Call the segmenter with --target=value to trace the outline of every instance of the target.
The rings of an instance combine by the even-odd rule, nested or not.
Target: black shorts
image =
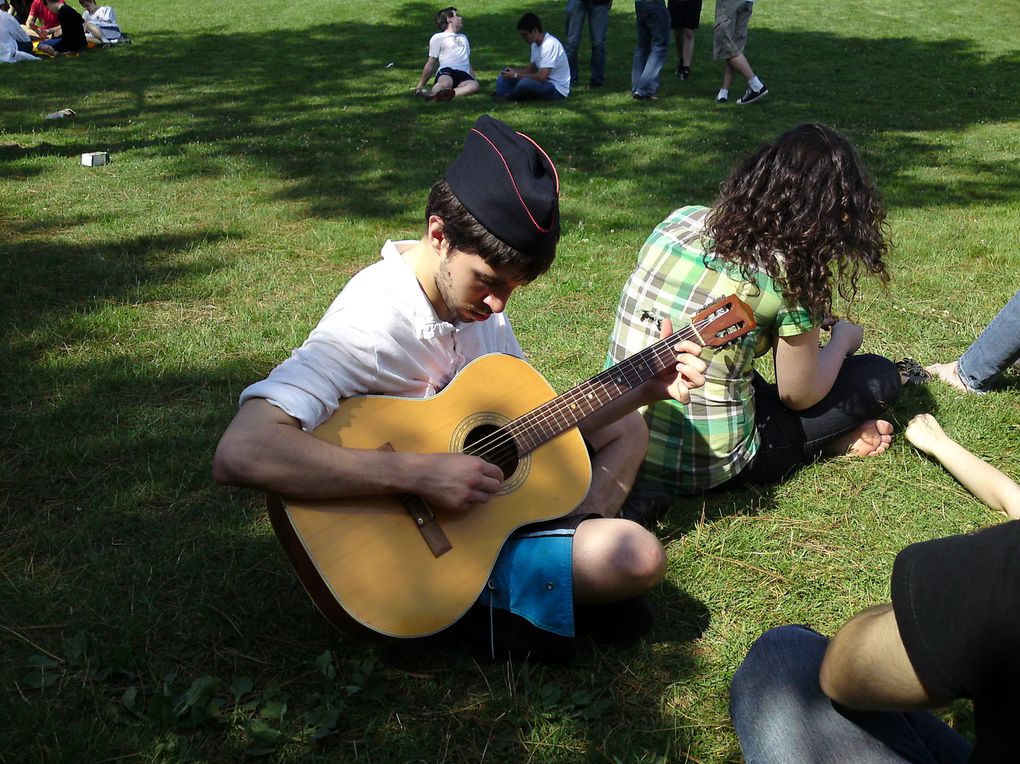
[[[465,81],[475,80],[471,75],[463,71],[454,69],[447,67],[439,69],[436,75],[436,82],[440,76],[447,76],[451,78],[453,82],[453,87],[455,88]]]
[[[702,0],[668,0],[668,5],[671,21],[671,29],[697,29],[699,26],[699,22],[702,9]]]

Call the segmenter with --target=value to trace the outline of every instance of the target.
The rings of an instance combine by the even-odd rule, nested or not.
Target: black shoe
[[[686,80],[690,78],[690,67],[684,66],[678,66],[675,72],[676,76],[681,80]]]
[[[648,483],[640,483],[635,485],[623,503],[618,514],[619,518],[631,520],[654,532],[658,519],[670,509],[673,503],[673,498],[668,491]]]
[[[762,98],[768,94],[768,88],[763,85],[761,89],[756,91],[750,88],[747,89],[743,96],[737,99],[736,103],[739,105],[746,105]]]
[[[653,94],[640,94],[634,91],[633,95],[633,99],[641,101],[648,100],[657,101],[658,97]]]

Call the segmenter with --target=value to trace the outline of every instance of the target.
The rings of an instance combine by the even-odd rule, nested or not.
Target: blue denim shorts
[[[574,534],[578,525],[592,515],[569,515],[564,518],[527,526],[513,535],[504,546],[495,564],[488,584],[477,602],[482,605],[508,611],[525,619],[540,629],[565,637],[574,637],[574,623],[572,564],[572,547]]]

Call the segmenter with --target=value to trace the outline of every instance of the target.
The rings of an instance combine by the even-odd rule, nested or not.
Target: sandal
[[[903,385],[912,384],[918,385],[924,384],[932,380],[932,376],[919,362],[910,357],[906,357],[901,360],[896,362],[896,366],[900,373]]]

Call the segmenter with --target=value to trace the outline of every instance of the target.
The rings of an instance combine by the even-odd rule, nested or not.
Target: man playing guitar
[[[350,398],[369,394],[421,399],[441,392],[467,363],[490,352],[524,357],[503,310],[515,289],[531,282],[551,266],[559,236],[558,178],[552,161],[535,141],[488,116],[481,116],[468,134],[463,150],[432,189],[426,209],[426,227],[420,241],[386,241],[381,260],[353,276],[305,342],[268,377],[242,391],[239,410],[220,441],[213,464],[213,477],[222,484],[240,485],[305,500],[397,494],[417,495],[438,514],[481,512],[508,479],[496,465],[466,453],[417,453],[343,447],[311,434]],[[664,577],[666,558],[658,539],[641,525],[616,517],[645,454],[648,434],[637,407],[668,397],[686,403],[690,389],[704,383],[699,344],[683,340],[670,349],[676,363],[597,411],[578,425],[591,454],[591,485],[583,501],[567,516],[516,531],[502,548],[479,599],[459,620],[456,630],[489,651],[561,660],[571,655],[576,620],[632,624],[635,638],[651,624],[639,598]],[[626,613],[644,613],[643,619],[622,617],[615,603]]]

